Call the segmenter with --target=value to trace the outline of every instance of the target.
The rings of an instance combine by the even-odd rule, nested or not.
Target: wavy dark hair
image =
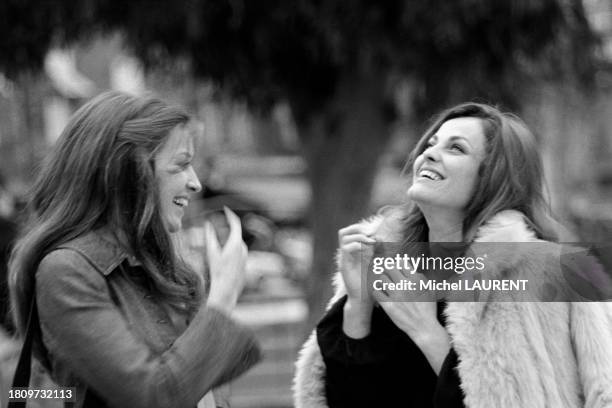
[[[199,276],[187,267],[178,255],[170,235],[165,228],[161,217],[154,165],[155,154],[166,141],[172,129],[178,126],[186,126],[191,118],[184,110],[154,97],[137,97],[119,92],[112,91],[103,93],[82,106],[72,117],[52,150],[41,167],[28,197],[28,222],[11,255],[9,267],[9,288],[14,320],[19,333],[24,334],[31,299],[34,293],[35,273],[42,258],[60,245],[95,229],[107,227],[118,236],[128,252],[142,263],[147,283],[160,298],[170,306],[186,312],[195,310],[201,301],[202,291]]]
[[[466,216],[463,223],[464,242],[471,242],[474,238],[478,228],[500,211],[512,209],[522,212],[539,238],[551,241],[558,241],[559,224],[552,218],[550,208],[544,193],[544,182],[541,158],[539,154],[534,136],[525,123],[516,115],[502,112],[493,106],[477,103],[464,103],[444,111],[438,115],[420,139],[411,153],[403,172],[411,175],[414,160],[426,150],[428,141],[446,121],[456,118],[472,117],[481,119],[486,142],[484,158],[479,168],[477,182],[472,199],[465,210]],[[410,201],[393,211],[402,221],[404,242],[428,242],[428,228],[423,214],[414,202]]]

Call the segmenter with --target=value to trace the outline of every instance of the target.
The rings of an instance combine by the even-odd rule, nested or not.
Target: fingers
[[[224,206],[224,211],[230,230],[229,236],[227,242],[235,242],[238,240],[242,241],[242,230],[240,218],[232,211],[228,207]]]
[[[350,253],[365,251],[369,250],[367,249],[372,249],[372,244],[370,243],[358,242],[352,242],[354,243],[347,244],[342,246],[341,249],[342,251]]]
[[[428,302],[435,302],[439,300],[435,291],[421,288],[420,281],[427,278],[422,276],[414,277],[416,276],[408,274],[404,271],[395,269],[391,270],[387,270],[376,278],[381,283],[377,286],[382,289],[372,290],[372,296],[378,303],[391,302],[405,302],[409,303]]]
[[[363,234],[353,234],[351,235],[345,235],[340,238],[340,245],[342,246],[355,242],[363,243],[368,244],[372,244],[377,243],[375,239],[367,235]]]
[[[342,251],[352,253],[371,249],[372,245],[376,243],[376,240],[365,232],[363,226],[357,224],[344,228],[339,231],[339,245]]]
[[[371,237],[375,232],[373,227],[369,225],[359,224],[353,224],[339,230],[338,233],[339,239],[343,239],[341,238],[348,235],[354,235],[356,234],[361,235],[365,235]]]
[[[232,245],[238,245],[240,251],[240,255],[244,257],[248,254],[248,250],[247,246],[242,239],[242,230],[241,221],[239,217],[232,211],[227,207],[224,206],[224,210],[225,214],[230,230],[230,232],[224,248],[232,248]],[[233,244],[229,246],[228,244]]]
[[[374,299],[379,303],[387,302],[392,300],[390,294],[390,292],[385,289],[381,289],[382,290],[372,290],[371,294]],[[383,274],[377,279],[380,279],[382,283],[387,284],[391,283],[391,281],[387,275]],[[383,288],[387,287],[383,286]]]
[[[383,275],[384,275],[389,278],[389,281],[392,282],[396,283],[402,281],[400,280],[406,279],[411,277],[409,273],[402,270],[395,268],[391,268],[393,269],[386,269]]]
[[[206,249],[207,257],[210,259],[217,257],[220,252],[220,246],[215,230],[209,222],[205,222],[205,231]]]

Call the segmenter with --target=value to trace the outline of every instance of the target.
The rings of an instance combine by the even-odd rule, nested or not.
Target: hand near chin
[[[367,291],[362,290],[362,274],[362,265],[368,265],[373,253],[373,246],[377,241],[372,237],[373,231],[368,230],[368,227],[360,224],[354,224],[339,230],[338,234],[339,242],[339,259],[340,269],[348,297],[349,301],[355,304],[363,304],[371,305],[373,301],[370,295]]]
[[[339,242],[339,263],[343,281],[347,292],[347,299],[343,311],[343,330],[349,337],[358,338],[364,337],[370,333],[371,316],[373,307],[373,300],[368,292],[362,289],[362,269],[362,265],[367,265],[372,257],[374,245],[376,241],[372,236],[374,231],[361,224],[355,224],[339,230],[338,234]]]
[[[206,245],[206,252],[210,273],[211,285],[207,305],[218,308],[228,313],[232,311],[245,284],[245,268],[248,252],[246,244],[242,241],[242,232],[240,218],[226,207],[225,213],[230,229],[229,235],[225,244],[222,248],[211,224],[207,223],[205,227]]]

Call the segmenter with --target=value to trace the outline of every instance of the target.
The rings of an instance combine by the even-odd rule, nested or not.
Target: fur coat
[[[465,398],[463,403],[470,408],[575,408],[580,407],[595,408],[612,407],[612,302],[562,302],[548,303],[488,302],[449,302],[445,311],[451,344],[459,356],[458,370]],[[540,242],[545,245],[526,246],[524,253],[498,257],[493,265],[488,265],[487,274],[502,274],[508,267],[527,276],[537,273],[556,274],[559,269],[552,266],[551,256],[559,256],[559,245],[538,240],[520,212],[504,210],[479,229],[473,245],[479,242]],[[300,408],[327,408],[324,387],[325,367],[314,331],[301,349],[297,362],[293,388],[295,407]],[[386,242],[399,241],[397,222],[378,216],[366,221],[376,233],[376,239]],[[334,279],[336,290],[330,306],[346,293],[339,272]]]

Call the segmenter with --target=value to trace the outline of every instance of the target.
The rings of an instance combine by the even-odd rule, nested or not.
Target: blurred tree
[[[338,0],[265,0],[255,1],[233,0],[91,0],[75,2],[25,1],[47,8],[47,12],[35,12],[44,28],[57,24],[61,38],[99,30],[121,30],[125,35],[126,43],[147,66],[161,66],[177,56],[189,62],[195,76],[210,79],[264,111],[280,100],[288,101],[297,124],[312,188],[311,220],[314,234],[314,261],[307,291],[312,323],[321,314],[324,303],[330,296],[330,275],[338,228],[358,220],[367,210],[378,160],[389,137],[386,127],[392,117],[391,98],[398,78],[408,78],[414,85],[414,111],[420,119],[449,104],[468,99],[486,100],[520,111],[522,90],[538,80],[571,79],[588,82],[593,70],[591,55],[595,41],[585,17],[581,0],[391,0],[382,2],[371,0],[342,1]],[[40,49],[45,47],[54,29],[30,41],[33,52],[2,60],[5,64],[40,63]],[[0,34],[16,20],[6,20]],[[19,17],[30,21],[25,8]],[[9,1],[14,9],[19,2]]]
[[[91,8],[91,2],[87,1],[77,2],[68,2],[61,0],[5,0],[0,3],[0,72],[13,79],[26,73],[39,70],[43,65],[45,56],[49,48],[83,36],[91,32],[95,8]]]
[[[0,74],[10,79],[15,85],[13,100],[19,107],[15,112],[16,119],[13,131],[21,142],[11,147],[9,153],[17,157],[17,169],[8,169],[23,174],[23,178],[28,178],[36,152],[43,139],[42,97],[48,86],[41,78],[40,72],[47,52],[51,46],[64,44],[68,41],[83,37],[90,32],[93,15],[88,12],[92,10],[86,1],[73,3],[56,0],[43,1],[37,0],[5,0],[0,2]],[[10,132],[10,128],[4,130]]]

